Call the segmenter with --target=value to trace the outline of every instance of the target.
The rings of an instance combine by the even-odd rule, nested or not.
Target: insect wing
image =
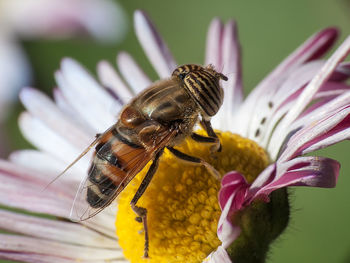
[[[151,160],[151,154],[143,148],[133,148],[118,140],[113,142],[113,146],[106,142],[94,155],[88,174],[80,186],[75,198],[71,212],[71,219],[79,221],[88,219],[95,215],[108,206],[125,187],[130,180]],[[117,161],[112,161],[113,159]]]
[[[175,135],[175,131],[161,134],[162,138],[157,137],[159,144],[146,150],[144,147],[136,148],[128,145],[115,138],[105,144],[97,151],[95,155],[87,176],[81,184],[75,198],[71,212],[71,219],[77,221],[82,221],[91,218],[111,204],[118,195],[127,185],[146,165],[153,157],[156,151],[165,147],[168,143]]]

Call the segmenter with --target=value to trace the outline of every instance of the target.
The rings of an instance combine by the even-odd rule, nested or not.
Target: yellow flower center
[[[144,247],[144,241],[143,225],[135,220],[136,216],[130,206],[130,202],[149,168],[149,164],[137,175],[120,195],[116,223],[117,235],[125,257],[132,262],[155,262],[159,263],[166,262],[200,262],[221,243],[217,236],[217,225],[221,212],[218,201],[218,192],[220,188],[220,182],[203,167],[179,160],[166,149],[160,160],[159,167],[144,195],[140,199],[137,205],[146,208],[148,212],[147,217],[149,233],[149,259],[143,259]],[[265,151],[254,142],[229,132],[218,133],[222,146],[222,152],[213,154],[210,153],[210,144],[195,142],[189,138],[181,145],[175,148],[190,155],[202,158],[213,166],[223,175],[230,171],[238,171],[251,183],[268,164],[269,160]]]

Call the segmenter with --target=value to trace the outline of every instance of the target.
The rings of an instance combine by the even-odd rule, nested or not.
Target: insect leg
[[[167,147],[168,150],[178,158],[182,160],[197,164],[200,164],[204,166],[208,171],[210,173],[217,179],[220,179],[221,177],[220,173],[213,167],[210,164],[199,158],[188,155],[182,152],[171,147]]]
[[[191,135],[191,138],[194,140],[198,142],[207,143],[216,143],[214,144],[220,143],[219,138],[217,137],[211,137],[203,136],[193,132]]]
[[[143,194],[147,188],[150,182],[158,167],[159,161],[159,159],[162,154],[164,149],[163,149],[157,153],[148,171],[135,194],[131,202],[130,203],[131,207],[133,210],[137,215],[137,216],[136,220],[141,223],[142,222],[144,227],[145,239],[144,258],[148,258],[149,244],[148,228],[147,223],[147,209],[136,205],[138,201]]]
[[[216,133],[214,131],[211,125],[210,121],[202,119],[200,122],[201,125],[205,130],[210,137],[213,137],[218,139],[218,141],[217,141],[215,146],[211,148],[211,151],[214,152],[221,152],[222,147],[221,146],[220,140],[218,138]]]

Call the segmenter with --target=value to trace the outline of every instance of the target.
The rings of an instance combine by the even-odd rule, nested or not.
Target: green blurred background
[[[52,72],[58,69],[61,58],[67,56],[72,57],[84,64],[94,75],[97,62],[102,59],[106,59],[115,64],[115,58],[118,51],[127,50],[154,80],[156,75],[142,52],[133,32],[133,13],[136,8],[146,10],[162,34],[178,63],[203,63],[207,27],[213,17],[220,17],[224,22],[233,17],[238,23],[240,40],[243,52],[243,74],[246,94],[271,70],[309,36],[320,29],[329,26],[338,26],[341,30],[341,41],[350,33],[350,0],[326,1],[309,0],[279,1],[255,1],[227,0],[223,1],[201,0],[186,1],[132,0],[119,2],[128,13],[129,25],[127,38],[118,45],[102,45],[88,39],[79,39],[60,41],[29,41],[22,43],[28,55],[34,71],[34,86],[50,94],[55,84]],[[268,263],[285,262],[350,262],[350,190],[350,165],[349,142],[344,142],[316,154],[330,157],[339,160],[342,167],[337,189],[321,189],[301,188],[293,190],[291,197],[292,209],[291,222],[286,232],[274,243],[270,252]],[[22,137],[17,127],[17,116],[24,109],[17,103],[7,122],[6,131],[11,134],[10,142],[12,149],[18,149],[31,147]]]

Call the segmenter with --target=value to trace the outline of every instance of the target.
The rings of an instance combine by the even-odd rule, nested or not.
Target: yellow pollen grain
[[[125,256],[131,263],[142,262],[153,263],[200,262],[221,244],[216,234],[218,221],[221,212],[217,198],[221,183],[203,167],[185,162],[178,159],[169,152],[166,149],[160,161],[158,169],[145,193],[138,202],[138,206],[145,207],[148,211],[149,245],[149,259],[143,259],[144,247],[144,238],[143,225],[134,220],[136,216],[130,207],[130,201],[138,188],[149,167],[150,163],[137,175],[120,195],[118,202],[118,211],[116,221],[117,235]],[[265,151],[254,142],[229,132],[218,132],[222,147],[221,153],[210,154],[210,144],[195,142],[189,138],[181,145],[175,148],[190,155],[202,158],[223,174],[232,171],[238,171],[251,183],[268,164],[269,160]]]

